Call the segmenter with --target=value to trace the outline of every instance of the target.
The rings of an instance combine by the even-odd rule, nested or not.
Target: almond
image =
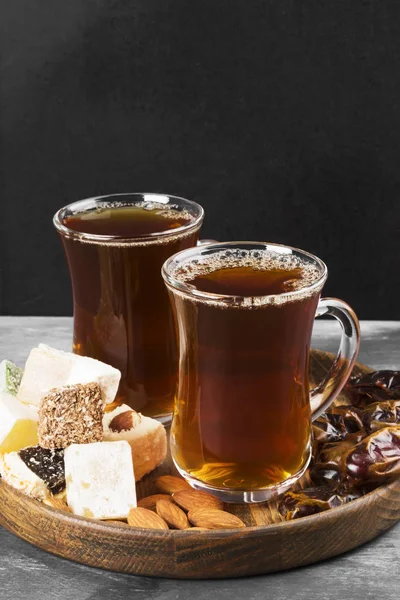
[[[170,502],[172,501],[172,499],[170,495],[166,494],[155,494],[144,498],[140,499],[137,504],[138,507],[146,508],[151,510],[155,510],[157,502],[160,500],[166,500]]]
[[[190,510],[188,516],[189,520],[194,526],[212,529],[222,529],[241,528],[246,526],[243,521],[234,515],[223,510],[208,508],[199,508],[201,509]]]
[[[102,522],[107,525],[120,526],[127,527],[128,525],[125,521],[107,520],[103,521]]]
[[[43,503],[56,509],[65,511],[70,512],[72,512],[71,508],[69,507],[63,499],[54,497],[50,497],[50,498],[45,499],[44,498]]]
[[[176,493],[185,489],[192,489],[188,483],[182,478],[170,475],[164,475],[156,479],[155,483],[156,487],[160,492],[168,494],[172,494]]]
[[[111,421],[109,425],[109,429],[114,432],[119,433],[123,431],[128,431],[132,429],[140,423],[140,416],[134,410],[130,410],[117,414]]]
[[[206,492],[191,489],[189,490],[183,490],[174,494],[173,499],[178,505],[188,511],[200,508],[213,508],[222,510],[224,507],[223,502],[217,498]]]
[[[183,530],[184,529],[189,529],[191,526],[185,514],[182,509],[177,506],[170,500],[161,499],[157,502],[156,507],[157,514],[162,518],[163,518],[170,528]]]
[[[133,527],[168,530],[168,526],[166,522],[158,515],[152,511],[141,507],[137,507],[130,510],[128,517],[128,524]]]

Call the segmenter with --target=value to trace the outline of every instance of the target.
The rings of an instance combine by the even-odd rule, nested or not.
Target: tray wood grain
[[[395,524],[400,518],[400,480],[386,484],[363,497],[343,506],[315,515],[287,522],[283,521],[277,510],[277,502],[254,505],[226,505],[227,510],[241,517],[248,527],[244,529],[204,531],[165,531],[138,529],[85,519],[49,507],[22,494],[0,481],[0,524],[16,535],[36,546],[54,554],[88,565],[131,574],[175,578],[211,578],[234,577],[273,572],[313,563],[348,551],[372,539]],[[137,485],[138,498],[143,497],[155,492],[154,481],[160,474],[175,473],[171,460],[164,464]],[[332,363],[332,355],[312,350],[311,373],[313,382],[320,381]],[[357,364],[354,372],[369,372],[369,367]],[[297,486],[306,487],[309,481],[307,473]],[[338,400],[342,403],[347,402],[345,391]]]

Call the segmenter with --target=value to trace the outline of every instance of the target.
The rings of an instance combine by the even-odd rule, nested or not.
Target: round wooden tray
[[[166,531],[130,528],[74,516],[47,506],[22,494],[4,483],[0,483],[0,523],[13,533],[36,546],[54,554],[88,565],[138,575],[177,578],[221,578],[260,574],[287,569],[312,563],[346,552],[372,539],[395,524],[400,518],[400,480],[382,486],[363,497],[343,506],[315,515],[283,523],[275,502],[259,505],[227,505],[227,510],[241,517],[249,527],[240,529],[200,531]],[[320,381],[332,362],[332,355],[312,350],[311,371],[313,381]],[[163,473],[176,473],[171,463],[164,464],[137,485],[138,498],[154,493],[154,480]],[[354,372],[369,372],[370,368],[357,364]]]

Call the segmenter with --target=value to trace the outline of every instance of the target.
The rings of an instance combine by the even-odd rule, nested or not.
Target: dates
[[[380,484],[387,482],[400,475],[400,427],[387,427],[374,432],[368,436],[361,437],[361,434],[353,434],[343,441],[326,443],[321,446],[317,455],[310,468],[310,475],[313,482],[318,485],[330,484],[334,486],[338,485],[356,488],[362,488],[368,491]]]
[[[371,403],[389,400],[395,400],[400,399],[400,371],[382,370],[358,377],[352,377],[346,387],[346,391],[350,394],[352,405],[364,408]]]
[[[349,435],[346,439],[338,441],[325,443],[319,446],[310,469],[310,474],[312,481],[318,485],[331,484],[337,485],[345,482],[343,459],[346,454],[353,449],[358,442],[362,440],[364,434],[358,433]]]
[[[400,476],[400,371],[381,370],[367,375],[352,377],[346,387],[347,396],[351,400],[351,404],[332,406],[313,422],[313,457],[309,470],[310,477],[315,487],[284,494],[279,504],[279,510],[286,520],[294,519],[322,512],[358,498],[371,490]]]
[[[358,497],[362,494],[357,491],[350,491],[343,488],[333,488],[325,485],[309,488],[295,492],[286,492],[281,499],[279,506],[280,513],[288,520],[309,516],[333,508],[340,506]]]
[[[286,492],[280,501],[279,508],[280,513],[288,520],[304,517],[324,511],[334,507],[339,506],[343,503],[339,496],[328,486],[321,486],[302,490],[295,492]]]
[[[345,475],[346,479],[356,485],[363,485],[375,483],[379,484],[393,479],[400,476],[400,427],[386,427],[375,432],[361,441],[351,450],[345,455],[344,460]]]
[[[400,400],[388,400],[390,401],[378,402],[369,404],[363,411],[362,416],[363,425],[366,432],[373,432],[383,428],[396,425],[400,426]]]
[[[343,440],[348,435],[363,430],[363,423],[360,414],[362,412],[351,406],[341,406],[337,407],[333,407],[326,413],[321,414],[313,423],[314,439],[317,443],[336,442]]]

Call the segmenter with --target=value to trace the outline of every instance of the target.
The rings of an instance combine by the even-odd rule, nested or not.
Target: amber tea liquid
[[[88,234],[116,236],[132,240],[132,244],[126,243],[93,241],[61,236],[70,268],[74,299],[74,353],[92,357],[118,368],[122,374],[118,399],[149,416],[162,416],[172,412],[177,375],[177,347],[172,314],[166,290],[161,277],[161,267],[165,260],[174,253],[195,245],[198,237],[198,228],[174,233],[177,228],[190,224],[193,217],[189,214],[169,207],[160,207],[152,209],[142,206],[133,205],[92,210],[63,219],[63,225],[72,230]],[[162,231],[172,234],[157,237]],[[148,240],[153,233],[154,239]]]
[[[192,477],[210,486],[241,490],[257,489],[277,484],[298,473],[308,461],[311,420],[308,387],[308,376],[310,341],[319,293],[300,292],[321,275],[312,265],[302,264],[291,258],[273,258],[269,253],[246,251],[230,258],[214,255],[205,262],[187,266],[173,276],[199,291],[244,298],[231,306],[215,301],[176,293],[172,295],[179,328],[187,328],[186,345],[180,347],[180,376],[171,439],[172,453],[178,467]],[[285,298],[284,293],[299,290],[298,294]],[[275,302],[264,297],[277,294]]]

